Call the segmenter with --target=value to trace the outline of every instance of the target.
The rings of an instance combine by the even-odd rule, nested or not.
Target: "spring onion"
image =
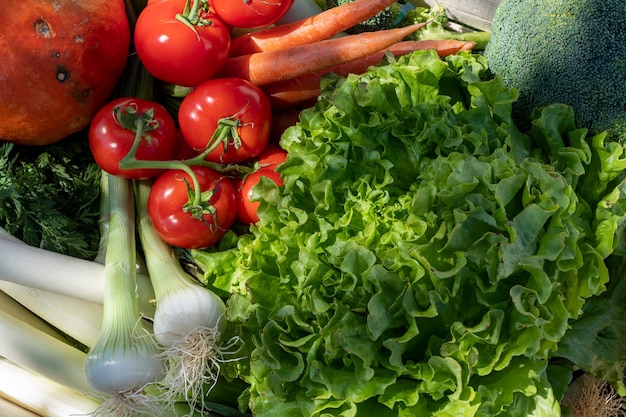
[[[148,413],[156,415],[161,411],[162,405],[156,397],[149,396],[145,392],[146,387],[155,383],[161,378],[164,370],[162,361],[158,358],[156,344],[142,322],[137,298],[135,229],[133,197],[133,191],[130,181],[116,176],[109,176],[109,189],[110,221],[104,268],[105,274],[105,291],[103,299],[103,319],[99,338],[89,351],[84,362],[84,371],[90,386],[107,397],[95,414],[100,415],[134,416]]]
[[[145,181],[137,181],[135,186],[139,233],[149,274],[156,297],[156,309],[153,326],[155,339],[163,346],[163,356],[170,366],[169,372],[164,381],[169,388],[168,398],[173,399],[182,397],[193,405],[199,397],[203,403],[205,391],[211,389],[217,381],[223,355],[236,346],[237,340],[232,340],[224,346],[220,346],[220,327],[226,310],[224,302],[216,294],[195,282],[192,277],[185,272],[171,247],[159,238],[153,227],[147,212],[147,202],[151,185]]]

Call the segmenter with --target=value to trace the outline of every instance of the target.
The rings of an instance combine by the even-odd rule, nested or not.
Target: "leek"
[[[25,369],[6,359],[0,358],[0,395],[25,409],[42,416],[51,417],[85,416],[90,414],[99,406],[100,402],[61,384]]]
[[[0,396],[26,409],[45,417],[95,416],[103,401],[90,387],[83,371],[86,353],[64,342],[64,336],[5,294],[0,291],[0,333],[3,337],[0,341]],[[188,415],[191,409],[187,403],[177,402],[169,409],[160,412],[159,417],[170,417]]]
[[[224,345],[220,345],[220,329],[226,309],[223,301],[213,292],[197,283],[190,275],[185,272],[171,247],[160,238],[154,229],[147,210],[147,203],[151,185],[146,181],[136,181],[135,186],[139,233],[149,274],[156,297],[156,310],[154,320],[154,336],[163,348],[163,358],[168,361],[170,368],[164,382],[169,389],[168,398],[173,399],[181,397],[194,406],[198,398],[204,406],[205,391],[210,391],[217,382],[221,363],[224,359],[224,354],[230,354],[238,341],[233,339]]]
[[[0,259],[0,280],[12,282],[31,287],[49,291],[57,292],[95,302],[101,302],[103,291],[103,266],[97,263],[82,259],[76,258],[28,245],[20,241],[3,237],[0,241],[0,251],[3,255]]]
[[[88,385],[81,365],[85,356],[84,352],[69,345],[57,336],[35,327],[28,322],[20,319],[16,316],[0,309],[0,333],[3,337],[0,343],[0,356],[10,360],[20,366],[79,392],[87,393],[91,391]]]
[[[92,346],[99,334],[102,321],[102,307],[101,303],[95,303],[57,293],[36,289],[5,281],[0,281],[0,290],[4,292],[5,296],[9,297],[28,309],[44,322],[48,323],[67,335],[86,346]]]
[[[78,258],[31,246],[10,235],[0,227],[0,251],[3,255],[0,259],[0,281],[5,281],[40,290],[62,294],[95,303],[102,303],[105,282],[104,275],[104,266],[96,262]],[[150,317],[154,312],[154,293],[148,277],[141,274],[137,276],[138,291],[140,298],[140,308],[143,314]]]
[[[0,290],[0,312],[23,322],[34,328],[60,340],[65,341],[66,339],[62,333],[52,327],[45,321],[31,311],[26,308],[4,291]]]
[[[158,358],[156,344],[151,336],[146,330],[141,319],[137,295],[136,273],[136,254],[133,191],[129,180],[111,175],[109,179],[109,199],[110,221],[104,268],[105,274],[105,292],[103,298],[103,315],[102,326],[99,337],[86,356],[84,363],[84,371],[90,386],[107,397],[96,413],[100,415],[109,415],[130,416],[148,414],[158,415],[162,410],[162,406],[157,397],[148,396],[145,392],[146,387],[155,384],[162,376],[164,369],[162,361]]]

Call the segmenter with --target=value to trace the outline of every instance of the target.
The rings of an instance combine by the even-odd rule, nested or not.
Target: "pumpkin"
[[[124,69],[128,57],[130,45],[130,29],[123,0],[5,0],[0,15],[0,140],[26,145],[38,146],[54,143],[85,128],[97,111],[110,97]]]

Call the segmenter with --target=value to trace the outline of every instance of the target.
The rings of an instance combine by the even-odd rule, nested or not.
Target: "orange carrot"
[[[278,110],[291,107],[314,100],[320,93],[320,82],[323,75],[332,72],[344,76],[351,74],[360,74],[364,72],[371,66],[380,64],[387,52],[397,57],[418,50],[435,49],[441,58],[465,50],[470,50],[475,46],[475,42],[454,40],[418,40],[416,41],[402,41],[367,56],[321,71],[309,73],[295,78],[279,81],[262,86],[263,90],[270,99],[273,109]]]
[[[269,99],[273,110],[277,111],[295,107],[315,100],[320,95],[320,80],[321,76],[314,76],[310,77],[306,76],[287,80],[285,83],[279,82],[270,84],[262,88]]]
[[[462,50],[470,50],[475,46],[475,42],[455,40],[417,40],[415,41],[402,41],[394,44],[389,47],[367,56],[360,59],[354,60],[330,69],[324,72],[334,72],[340,75],[346,76],[351,73],[359,74],[364,72],[371,66],[380,64],[385,55],[389,53],[396,57],[404,55],[417,50],[428,50],[433,49],[438,53],[439,57],[443,57],[454,54]]]
[[[325,40],[305,45],[229,58],[221,72],[221,76],[243,78],[259,86],[286,79],[293,78],[309,73],[321,71],[371,54],[388,47],[423,27],[426,23],[421,23],[405,27],[373,32],[367,32]]]
[[[275,50],[312,43],[328,39],[345,30],[372,17],[392,4],[397,0],[356,0],[329,9],[314,16],[297,21],[263,29],[236,37],[232,39],[229,52],[231,57],[266,51]]]

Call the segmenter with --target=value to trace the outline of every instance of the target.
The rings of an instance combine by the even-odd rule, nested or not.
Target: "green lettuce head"
[[[573,320],[580,315],[585,299],[603,291],[609,278],[604,260],[610,250],[619,218],[605,210],[606,221],[599,221],[597,193],[582,188],[609,187],[615,176],[588,186],[582,179],[591,170],[596,179],[604,168],[594,159],[598,154],[586,141],[586,131],[575,127],[572,109],[555,104],[536,114],[534,128],[523,134],[512,123],[511,106],[518,96],[489,75],[484,57],[463,53],[441,60],[432,50],[412,54],[347,78],[327,76],[319,103],[302,112],[300,122],[283,135],[281,144],[289,153],[287,161],[279,167],[285,185],[262,182],[254,191],[261,201],[260,222],[239,240],[232,257],[234,268],[229,285],[228,323],[232,332],[244,340],[247,357],[224,367],[227,375],[241,377],[251,385],[241,402],[260,417],[384,416],[559,416],[558,391],[548,377],[548,361]]]

